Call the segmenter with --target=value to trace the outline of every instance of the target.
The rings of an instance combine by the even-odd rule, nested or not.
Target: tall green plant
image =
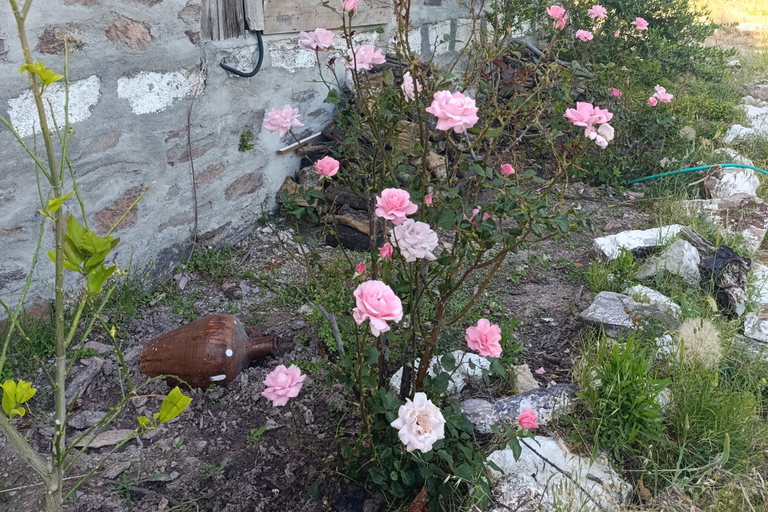
[[[54,396],[54,435],[51,454],[39,453],[32,448],[15,427],[14,417],[25,415],[24,404],[33,398],[36,390],[30,382],[9,380],[3,383],[2,409],[5,414],[0,414],[0,430],[25,462],[38,474],[46,489],[46,512],[59,511],[65,495],[63,485],[65,471],[72,466],[90,445],[90,439],[115,419],[122,409],[146,384],[135,388],[131,382],[113,329],[104,324],[99,314],[117,285],[110,287],[98,303],[97,298],[110,278],[119,271],[116,265],[103,263],[120,240],[110,236],[122,218],[102,238],[89,229],[85,209],[67,152],[73,135],[68,116],[69,96],[67,62],[62,76],[33,59],[26,34],[25,23],[33,1],[27,0],[21,5],[15,0],[9,0],[16,23],[24,60],[21,71],[26,72],[36,107],[45,153],[41,156],[23,140],[10,121],[0,116],[0,121],[4,124],[34,161],[40,195],[42,220],[30,269],[18,303],[14,309],[0,298],[0,304],[8,315],[9,325],[0,354],[0,375],[3,371],[9,346],[15,333],[26,342],[30,341],[19,320],[23,312],[26,295],[31,285],[47,222],[53,221],[55,248],[47,253],[55,265],[54,334],[55,354],[53,368],[38,360]],[[110,332],[120,364],[122,400],[108,412],[105,418],[68,445],[66,437],[68,406],[66,395],[66,379],[75,361],[67,363],[67,350],[80,346],[85,342],[98,319],[105,331]],[[177,389],[170,393],[153,419],[139,418],[139,425],[130,437],[117,445],[110,454],[141,433],[168,421],[182,412],[190,401]],[[64,313],[65,270],[82,276],[86,283],[71,324],[66,325]],[[64,124],[60,127],[50,104],[46,107],[45,92],[63,80],[65,93]],[[74,195],[78,199],[83,222],[78,221],[73,211],[65,224],[64,205]],[[98,466],[66,492],[68,497]],[[82,317],[88,306],[94,317],[87,321]],[[74,342],[78,328],[85,326],[79,342]],[[54,133],[60,146],[59,153],[54,149]],[[49,189],[43,190],[42,183],[48,183]]]

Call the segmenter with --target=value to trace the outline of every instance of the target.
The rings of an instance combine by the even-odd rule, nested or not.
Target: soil
[[[147,381],[138,371],[142,344],[201,315],[238,312],[244,323],[251,324],[264,334],[275,334],[279,341],[275,354],[253,364],[227,386],[195,391],[190,407],[175,420],[123,446],[66,502],[65,511],[103,511],[208,510],[220,512],[363,511],[386,510],[386,502],[343,476],[344,464],[339,447],[353,442],[358,427],[350,398],[338,384],[327,384],[320,356],[324,350],[315,331],[295,304],[283,306],[274,292],[243,277],[271,270],[277,281],[290,282],[299,272],[268,228],[256,228],[251,236],[237,245],[237,264],[231,275],[215,279],[205,272],[185,272],[154,291],[153,300],[133,318],[117,327],[125,345],[126,365],[134,386]],[[544,368],[545,373],[536,376],[540,383],[569,381],[570,366],[578,351],[574,344],[582,326],[575,316],[592,301],[583,275],[590,262],[593,237],[651,226],[651,215],[638,208],[638,202],[607,189],[574,184],[568,192],[569,201],[581,212],[594,211],[591,219],[593,227],[525,249],[509,257],[494,279],[490,295],[503,304],[493,304],[493,315],[519,319],[514,340],[523,344],[521,361],[533,369]],[[42,510],[43,493],[35,476],[0,436],[0,491],[0,510],[29,511]],[[91,411],[106,411],[121,398],[114,353],[95,359],[104,366],[74,406],[73,418]],[[286,407],[274,407],[260,395],[266,375],[277,365],[299,361],[310,370],[299,397]],[[110,429],[133,429],[138,415],[149,416],[159,410],[160,399],[170,388],[163,382],[154,382],[127,406]],[[50,450],[51,420],[32,416],[24,419],[22,432],[36,449]],[[86,474],[112,447],[87,450],[67,473],[72,478]],[[41,388],[37,406],[51,400],[39,376],[34,382]],[[480,389],[476,384],[465,393],[491,395],[501,392],[496,388]],[[109,343],[105,333],[95,332],[90,341]],[[68,428],[68,440],[74,440],[82,430]],[[258,439],[250,433],[263,425],[267,428]],[[75,377],[87,367],[81,362],[75,364]],[[319,499],[310,495],[310,486],[319,491]],[[179,314],[179,303],[189,306]],[[71,478],[66,487],[78,480]]]

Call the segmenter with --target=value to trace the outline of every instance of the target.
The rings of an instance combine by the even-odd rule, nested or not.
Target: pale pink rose
[[[322,51],[326,50],[334,43],[334,34],[330,31],[323,28],[316,28],[314,31],[309,33],[305,32],[300,32],[299,36],[299,40],[302,47],[313,50]]]
[[[390,425],[398,431],[398,437],[406,447],[407,453],[417,449],[424,453],[429,452],[435,442],[445,437],[444,432],[445,420],[439,408],[426,398],[426,394],[422,392],[416,392],[413,401],[407,398],[405,404],[399,407],[398,416]]]
[[[597,130],[592,129],[589,133],[585,133],[589,138],[595,141],[595,142],[600,148],[605,149],[610,141],[614,139],[614,129],[610,125],[606,123],[601,125]]]
[[[410,201],[410,196],[408,192],[404,190],[392,188],[383,189],[381,196],[377,196],[377,200],[375,214],[379,217],[392,221],[393,224],[398,225],[403,223],[408,215],[414,214],[418,210],[418,206]]]
[[[374,49],[373,47],[366,45],[361,45],[354,53],[349,48],[348,53],[347,61],[345,65],[347,69],[352,69],[353,67],[358,71],[370,70],[374,65],[381,64],[387,61],[385,57],[382,53],[381,49]]]
[[[598,106],[593,109],[592,115],[594,119],[596,124],[600,124],[609,122],[612,119],[613,115],[611,112],[606,109],[600,109]]]
[[[518,423],[521,428],[528,430],[538,428],[537,422],[537,415],[532,409],[528,408],[523,408],[522,412],[518,417]]]
[[[287,404],[290,398],[297,397],[307,376],[301,374],[301,370],[295,365],[291,365],[288,369],[283,365],[279,365],[269,374],[263,382],[268,387],[260,394],[272,402],[273,406],[283,406]]]
[[[355,274],[358,276],[363,274],[365,271],[366,267],[364,263],[360,263],[356,268]]]
[[[621,90],[614,88],[609,88],[608,90],[611,94],[613,97],[618,98],[622,96],[623,94]]]
[[[386,259],[390,260],[392,259],[393,251],[393,246],[388,242],[387,242],[380,248],[379,249],[379,254],[382,259]]]
[[[550,7],[546,8],[546,12],[552,19],[557,20],[564,19],[567,15],[566,10],[558,5],[553,5]]]
[[[361,283],[354,292],[356,306],[353,310],[353,317],[356,323],[360,325],[367,320],[370,322],[370,328],[373,335],[378,336],[382,333],[390,330],[388,321],[400,322],[403,313],[401,300],[396,296],[390,287],[381,281],[373,280]]]
[[[415,99],[415,93],[422,90],[421,84],[419,82],[415,82],[409,71],[403,75],[403,83],[401,87],[406,100],[409,102]]]
[[[618,30],[616,30],[614,34],[615,39],[616,38],[620,37],[620,31]]]
[[[466,214],[463,214],[463,220],[469,221],[471,223],[476,227],[478,226],[478,222],[474,219],[479,214],[481,208],[477,207],[472,210],[472,216],[467,218]],[[483,221],[487,220],[490,216],[490,213],[484,211],[482,218]]]
[[[465,338],[470,349],[475,351],[484,357],[500,357],[502,350],[500,345],[501,335],[501,330],[499,326],[495,324],[492,325],[487,319],[480,319],[477,325],[467,328]]]
[[[606,17],[607,11],[604,6],[598,5],[593,5],[588,11],[589,17],[593,19],[602,19]]]
[[[345,12],[348,12],[353,11],[357,14],[357,1],[359,0],[343,0],[342,7]]]
[[[649,24],[646,20],[641,17],[636,17],[635,21],[631,22],[631,24],[636,26],[637,29],[642,31],[648,29]]]
[[[266,116],[263,124],[266,129],[271,132],[277,131],[280,137],[283,137],[287,132],[293,128],[300,128],[304,126],[298,119],[298,109],[294,109],[289,105],[286,104],[282,110],[272,109]]]
[[[424,201],[425,205],[429,207],[430,206],[433,204],[433,196],[432,194],[428,194],[424,197]]]
[[[558,30],[563,30],[566,24],[567,16],[568,15],[564,15],[562,18],[558,19],[555,23],[555,29]]]
[[[475,125],[479,119],[477,115],[478,109],[474,99],[470,98],[459,92],[451,94],[449,90],[435,92],[431,105],[424,110],[436,116],[438,120],[436,128],[440,130],[448,130],[452,128],[457,133],[462,133],[467,129]]]
[[[515,174],[515,170],[512,166],[511,164],[502,164],[500,168],[500,173],[504,176],[508,176],[514,174]]]
[[[436,249],[439,242],[437,234],[432,230],[428,224],[408,219],[401,224],[394,227],[392,231],[393,245],[398,248],[407,262],[413,262],[419,259],[425,259],[433,262],[436,258],[432,251]]]
[[[577,102],[576,109],[568,108],[565,113],[564,116],[576,126],[586,127],[594,124],[593,115],[594,108],[592,104],[584,102]]]
[[[542,375],[546,373],[546,370],[542,367],[541,367],[537,369],[533,372],[539,375]]]
[[[340,164],[337,160],[329,156],[325,156],[324,158],[315,162],[314,165],[315,171],[324,176],[331,177],[337,174]]]
[[[666,92],[665,88],[658,85],[654,88],[656,94],[652,95],[662,102],[667,103],[671,102],[674,97],[672,94]]]
[[[592,32],[584,30],[577,30],[575,34],[576,38],[581,40],[581,41],[585,42],[593,39],[593,35]]]
[[[652,96],[648,100],[648,104],[655,107],[658,103],[658,102],[657,98]]]

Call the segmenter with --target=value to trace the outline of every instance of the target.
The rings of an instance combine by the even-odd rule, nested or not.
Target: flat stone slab
[[[449,372],[451,376],[447,389],[444,395],[453,395],[459,393],[471,379],[480,380],[483,375],[483,370],[487,370],[491,367],[489,360],[476,354],[460,350],[456,350],[452,352],[455,362],[455,368]],[[442,356],[439,357],[433,357],[429,368],[426,373],[432,377],[443,371],[442,362]],[[390,387],[394,390],[399,390],[402,380],[403,368],[400,368],[390,379]],[[419,369],[420,359],[416,359],[414,363],[414,372]]]
[[[652,318],[659,320],[667,320],[672,324],[677,324],[676,315],[668,307],[657,304],[637,302],[627,295],[605,291],[598,294],[591,305],[578,315],[587,324],[602,328],[608,337],[617,338],[640,326],[642,321]]]
[[[680,306],[670,298],[655,290],[646,286],[640,285],[635,285],[624,290],[624,294],[628,295],[637,301],[643,303],[648,303],[658,305],[667,309],[669,313],[677,318],[679,318],[682,312]]]
[[[654,247],[665,244],[673,238],[683,229],[682,225],[674,224],[666,226],[644,230],[632,230],[612,235],[596,238],[593,243],[593,251],[599,257],[610,260],[615,259],[619,255],[622,248],[627,250],[634,251]]]
[[[690,200],[681,202],[683,206],[690,215],[700,215],[732,233],[737,233],[743,236],[748,247],[752,253],[758,250],[768,230],[768,203],[759,198],[745,194],[738,194],[725,198],[719,198],[707,200]]]
[[[757,196],[757,190],[760,184],[759,180],[754,170],[745,168],[729,167],[724,167],[719,170],[710,178],[704,183],[705,189],[711,198],[727,198],[736,194],[746,194],[752,196]],[[743,157],[728,149],[720,148],[720,152],[727,155],[735,155],[727,160],[731,163],[740,163],[744,165],[753,165],[752,161]]]
[[[516,425],[518,417],[524,408],[530,408],[538,414],[538,426],[544,426],[557,417],[568,414],[574,410],[576,399],[575,395],[577,388],[570,384],[552,384],[547,389],[540,388],[498,400],[493,403],[482,399],[469,399],[462,402],[461,407],[462,411],[473,424],[477,433],[488,434],[492,432],[491,426],[505,424]]]
[[[488,457],[501,471],[488,466],[489,475],[496,481],[492,490],[495,500],[503,506],[490,508],[490,512],[532,512],[562,510],[557,505],[568,504],[567,510],[617,512],[625,510],[624,505],[632,492],[632,486],[621,478],[604,455],[598,456],[593,463],[589,458],[570,453],[564,443],[551,437],[537,436],[533,439],[525,439],[519,461],[515,461],[511,448],[495,451]],[[572,479],[578,482],[578,486],[556,469],[553,465],[567,473]],[[585,495],[579,486],[590,494]]]
[[[768,305],[768,267],[759,263],[753,261],[751,271],[751,278],[748,284],[748,296],[750,300],[761,305]]]

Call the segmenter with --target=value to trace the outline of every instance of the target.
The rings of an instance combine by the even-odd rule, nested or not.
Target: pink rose
[[[425,205],[429,207],[430,206],[433,204],[433,196],[430,192],[430,194],[428,194],[424,197],[424,201]]]
[[[636,26],[637,30],[643,31],[648,29],[649,24],[646,20],[641,17],[636,17],[635,21],[631,22],[631,24]]]
[[[613,88],[609,88],[608,90],[611,94],[613,97],[617,98],[621,97],[623,93],[619,89]]]
[[[422,90],[421,83],[415,82],[410,73],[411,72],[406,72],[403,76],[403,83],[401,87],[406,100],[409,102],[415,99],[415,92],[419,92]]]
[[[431,229],[429,225],[423,222],[418,222],[411,219],[407,219],[402,224],[395,226],[392,232],[393,245],[399,249],[401,254],[407,262],[413,262],[417,259],[425,259],[433,262],[436,258],[432,251],[436,249],[439,242],[437,234]]]
[[[498,325],[492,324],[486,319],[480,319],[477,325],[467,328],[465,338],[469,348],[477,352],[484,357],[500,357],[502,350],[500,345],[501,335],[501,330]]]
[[[288,369],[283,365],[278,365],[266,378],[263,383],[268,387],[260,394],[272,402],[273,406],[282,406],[286,405],[290,398],[297,397],[307,376],[301,374],[301,370],[295,365],[291,365]]]
[[[332,32],[323,28],[316,28],[313,32],[309,33],[305,32],[300,32],[299,37],[299,41],[301,46],[308,49],[319,51],[327,50],[327,48],[333,44],[335,35]]]
[[[340,166],[339,162],[333,158],[329,156],[325,156],[324,158],[315,162],[314,165],[316,172],[324,176],[331,177],[337,174]]]
[[[614,34],[615,39],[616,38],[620,37],[620,31],[618,30],[616,30]]]
[[[392,221],[393,224],[397,225],[401,224],[406,220],[406,216],[414,213],[418,210],[418,206],[410,201],[410,196],[407,191],[399,189],[390,188],[383,190],[381,196],[377,196],[377,201],[375,213],[377,216]]]
[[[378,336],[382,333],[390,330],[388,321],[399,322],[403,317],[402,303],[389,286],[379,280],[362,282],[354,292],[356,306],[353,310],[353,318],[359,326],[366,320],[370,320],[370,328],[373,335]]]
[[[515,173],[515,169],[513,168],[511,164],[503,164],[502,166],[501,164],[500,172],[503,176],[507,176],[511,175]]]
[[[649,106],[650,105],[655,107],[658,103],[658,101],[656,97],[653,96],[648,99]]]
[[[593,35],[591,32],[584,30],[577,30],[574,36],[584,42],[588,41],[593,39]]]
[[[478,109],[474,99],[470,98],[459,92],[451,94],[449,90],[435,92],[431,105],[425,110],[438,118],[437,129],[442,130],[448,130],[453,128],[456,133],[462,133],[467,129],[475,125],[479,119],[477,116]]]
[[[671,102],[674,97],[672,94],[667,93],[665,88],[658,85],[654,88],[656,93],[652,95],[662,102],[667,103]]]
[[[393,251],[393,246],[388,242],[387,242],[380,248],[379,249],[379,254],[382,259],[386,259],[390,260],[392,259]]]
[[[535,428],[538,428],[537,422],[537,415],[532,409],[528,408],[523,408],[522,412],[518,417],[518,423],[521,428],[528,430]]]
[[[593,19],[602,19],[606,17],[607,11],[603,6],[599,5],[593,5],[588,11],[588,15]]]
[[[533,372],[539,375],[542,375],[546,373],[546,370],[543,368],[545,367],[541,367],[537,369]]]
[[[557,20],[564,19],[567,15],[566,10],[558,5],[553,5],[550,7],[546,8],[546,12],[552,19]]]
[[[466,214],[463,214],[463,219],[471,223],[476,227],[478,226],[478,222],[474,219],[480,211],[479,207],[472,209],[472,216],[467,218]],[[483,221],[488,219],[491,215],[487,212],[484,212],[482,218]]]
[[[280,137],[283,137],[287,132],[293,128],[300,128],[304,126],[298,119],[298,109],[294,109],[289,105],[286,104],[282,110],[272,109],[266,116],[263,124],[266,129],[271,132],[277,131]]]
[[[348,54],[347,61],[345,65],[348,70],[353,68],[358,71],[370,70],[373,65],[382,64],[387,61],[381,50],[382,49],[374,49],[373,47],[366,45],[362,45],[353,53],[351,49],[348,50]]]
[[[567,15],[564,15],[562,18],[558,19],[555,23],[555,29],[558,30],[563,30],[566,24]]]
[[[355,275],[358,276],[362,275],[365,271],[366,267],[364,263],[360,263],[356,268]]]
[[[357,14],[357,0],[343,0],[342,7],[345,12],[348,12],[353,11]]]

